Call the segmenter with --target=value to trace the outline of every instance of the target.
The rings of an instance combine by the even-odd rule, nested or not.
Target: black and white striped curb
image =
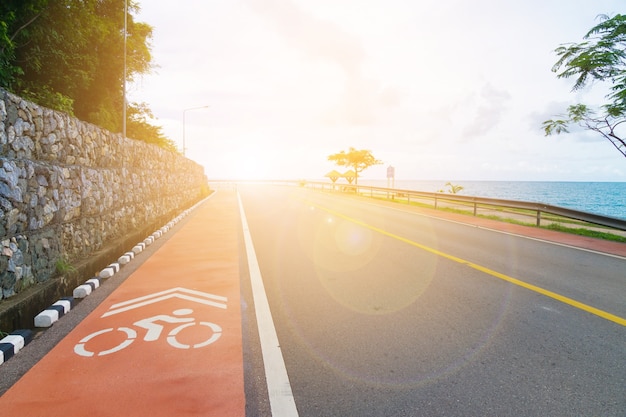
[[[140,253],[170,230],[200,204],[206,200],[202,200],[191,208],[186,210],[168,223],[134,246],[131,251],[125,253],[115,262],[102,269],[97,276],[87,280],[84,284],[80,285],[73,290],[73,299],[81,299],[86,297],[100,287],[101,281],[112,277],[119,272],[122,266],[127,264],[134,259],[135,256]],[[59,307],[54,307],[61,302],[57,302],[50,308],[43,311],[35,318],[35,327],[49,327],[60,318],[63,314],[55,315],[54,312]]]
[[[16,330],[0,340],[0,365],[6,361],[16,354],[33,339],[33,332],[30,330],[24,329],[26,330]]]
[[[87,280],[84,284],[80,285],[73,290],[72,297],[63,297],[52,305],[41,312],[34,319],[34,327],[39,328],[46,328],[51,326],[73,308],[76,299],[81,299],[86,297],[100,287],[101,280],[105,280],[112,277],[119,272],[121,267],[133,260],[136,255],[142,252],[171,229],[200,205],[213,196],[215,192],[186,210],[142,241],[136,244],[131,251],[125,253],[118,258],[117,262],[112,263],[100,271],[97,276]],[[7,360],[15,354],[32,340],[32,331],[27,329],[17,330],[0,340],[0,364]]]
[[[83,284],[77,287],[73,291],[73,297],[77,299],[81,299],[92,293],[96,289],[100,286],[100,278],[92,278],[88,280]]]
[[[34,327],[49,327],[60,318],[64,315],[69,312],[74,305],[74,298],[70,297],[64,297],[37,315],[34,320]]]

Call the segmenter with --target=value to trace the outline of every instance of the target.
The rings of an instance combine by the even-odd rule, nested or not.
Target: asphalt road
[[[429,217],[401,207],[392,208],[373,202],[303,190],[254,186],[239,189],[299,416],[626,416],[626,259]],[[242,254],[242,280],[247,416],[269,415],[253,311],[247,308],[252,302]]]

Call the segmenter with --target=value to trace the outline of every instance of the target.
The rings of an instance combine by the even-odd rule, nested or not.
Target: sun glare
[[[234,154],[233,157],[233,167],[234,179],[243,180],[254,180],[271,179],[271,170],[268,168],[271,163],[269,152],[262,152],[258,149],[246,149]]]

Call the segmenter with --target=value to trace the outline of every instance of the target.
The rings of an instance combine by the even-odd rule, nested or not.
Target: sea
[[[542,203],[626,220],[626,182],[576,182],[510,181],[450,181],[452,185],[464,187],[458,194],[460,195]],[[393,188],[398,189],[429,192],[448,191],[450,187],[446,186],[447,181],[401,180],[395,180]],[[358,184],[367,186],[387,187],[393,185],[386,180],[370,180],[361,177]]]

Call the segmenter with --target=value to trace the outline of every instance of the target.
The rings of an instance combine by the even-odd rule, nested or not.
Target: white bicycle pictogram
[[[215,323],[207,322],[196,322],[194,317],[174,317],[177,316],[187,316],[194,311],[191,309],[179,309],[172,312],[174,316],[164,315],[159,315],[137,321],[133,325],[147,330],[143,340],[148,342],[155,341],[159,339],[164,328],[164,326],[155,322],[176,323],[183,323],[170,331],[167,335],[167,342],[173,347],[181,349],[200,348],[204,347],[213,343],[220,338],[222,331],[221,327]],[[109,328],[97,331],[81,339],[74,347],[74,352],[80,356],[91,357],[95,355],[102,356],[117,352],[127,347],[137,339],[137,331],[129,327],[118,327],[117,329]],[[90,351],[85,348],[85,344],[97,337],[114,331],[116,330],[126,333],[126,339],[112,348],[97,352]],[[193,344],[186,344],[182,343],[177,339],[177,335],[183,330],[193,326],[202,326],[209,327],[212,331],[211,336],[206,340]]]

